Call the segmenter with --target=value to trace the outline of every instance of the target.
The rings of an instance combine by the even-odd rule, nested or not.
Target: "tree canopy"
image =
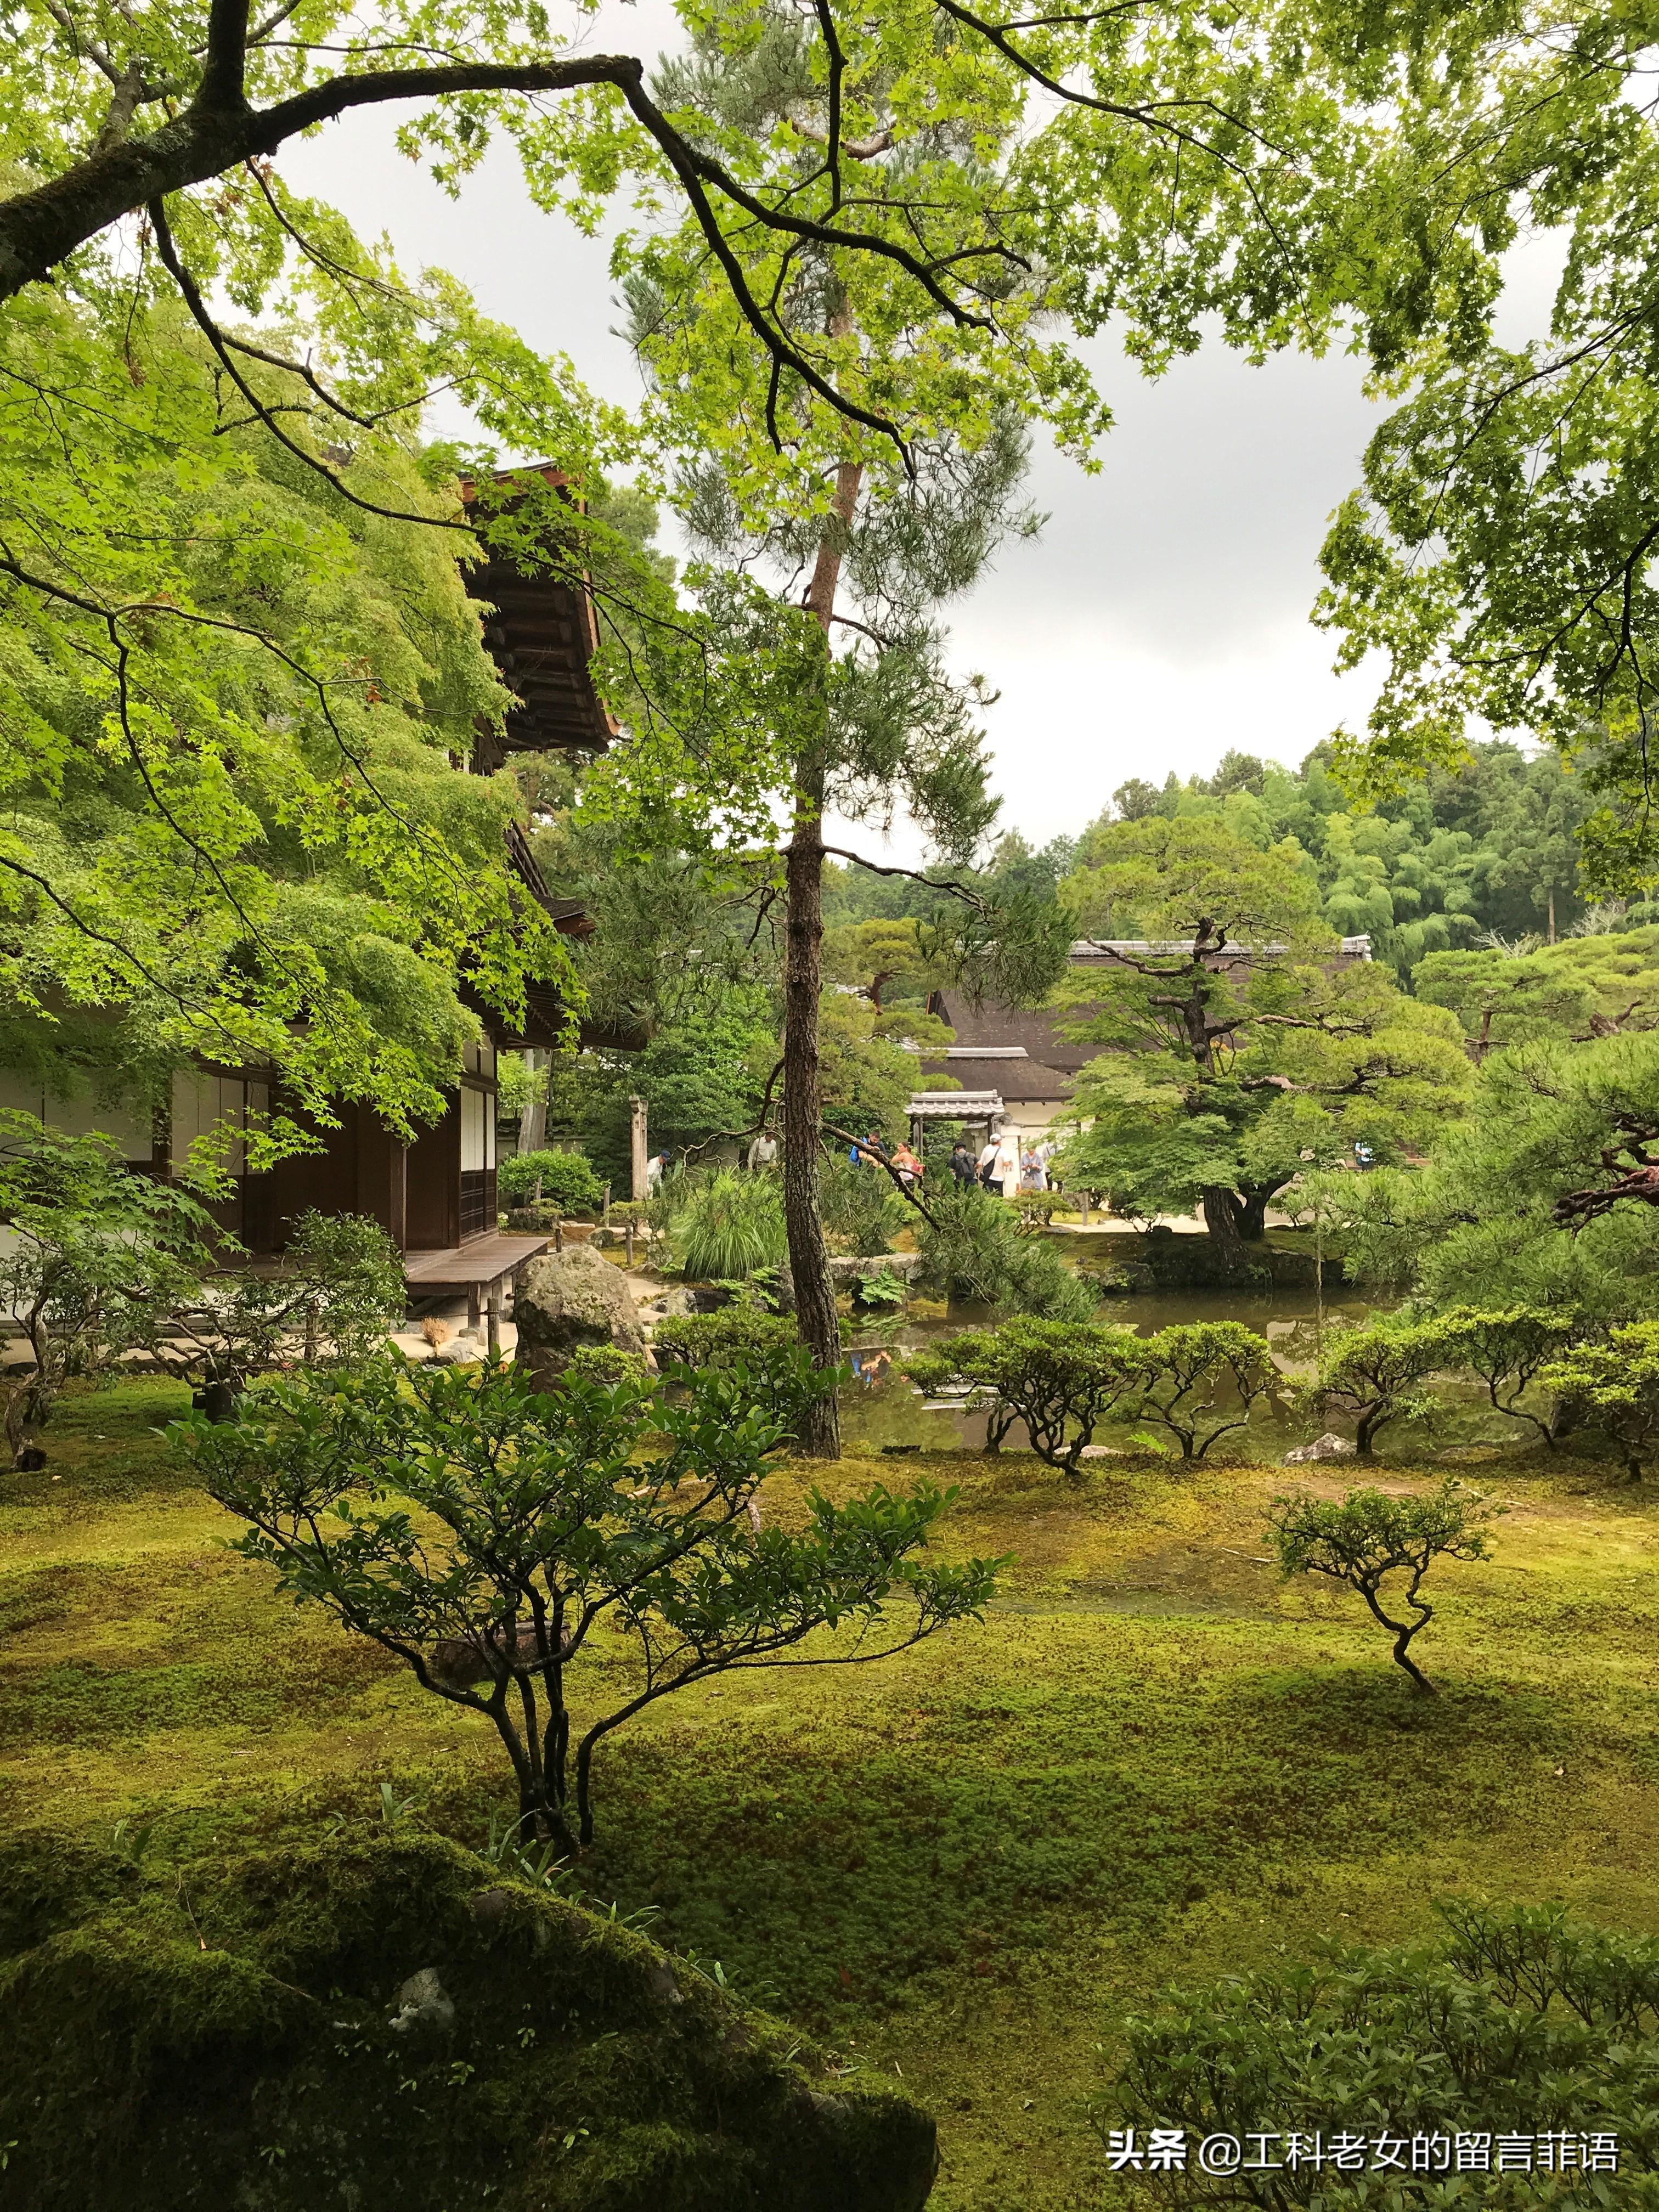
[[[1406,997],[1379,964],[1342,957],[1318,921],[1316,884],[1300,850],[1289,841],[1264,853],[1205,820],[1152,816],[1091,831],[1089,849],[1097,864],[1070,880],[1073,911],[1122,932],[1100,963],[1068,972],[1065,994],[1076,1011],[1066,1026],[1077,1038],[1107,1048],[1082,1071],[1073,1103],[1078,1128],[1065,1149],[1066,1171],[1110,1194],[1118,1211],[1145,1219],[1202,1208],[1212,1237],[1243,1267],[1240,1240],[1261,1237],[1268,1202],[1308,1164],[1329,1164],[1359,1143],[1381,1158],[1398,1158],[1419,1145],[1469,1087],[1470,1066],[1454,1016]]]

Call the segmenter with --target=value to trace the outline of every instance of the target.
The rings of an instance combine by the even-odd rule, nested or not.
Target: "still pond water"
[[[854,1323],[848,1355],[855,1374],[842,1398],[842,1442],[851,1450],[908,1446],[930,1450],[983,1449],[986,1417],[940,1407],[924,1397],[900,1370],[906,1358],[945,1336],[988,1323],[992,1316],[982,1308],[952,1306],[947,1317]],[[1294,1382],[1312,1370],[1322,1332],[1334,1322],[1358,1323],[1372,1310],[1368,1302],[1341,1288],[1326,1292],[1322,1306],[1314,1290],[1267,1291],[1256,1295],[1189,1291],[1113,1297],[1102,1306],[1100,1318],[1149,1334],[1174,1323],[1236,1320],[1266,1336],[1279,1369]],[[1250,1422],[1251,1449],[1284,1448],[1307,1432],[1307,1422],[1282,1407],[1263,1405]],[[1022,1428],[1014,1429],[1004,1449],[1020,1449],[1028,1443]],[[1105,1428],[1101,1440],[1122,1444],[1129,1431]]]

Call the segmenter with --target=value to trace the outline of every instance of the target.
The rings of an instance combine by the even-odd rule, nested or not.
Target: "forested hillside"
[[[1568,935],[1587,910],[1577,884],[1577,830],[1594,804],[1585,781],[1552,751],[1529,757],[1510,742],[1477,744],[1460,772],[1432,769],[1386,808],[1364,814],[1352,808],[1330,768],[1328,746],[1316,746],[1296,769],[1230,750],[1212,777],[1125,781],[1089,830],[1035,851],[1016,831],[1000,839],[986,872],[990,878],[1042,890],[1097,862],[1099,833],[1110,820],[1164,816],[1213,818],[1232,836],[1262,850],[1292,837],[1316,876],[1324,919],[1339,935],[1370,934],[1376,955],[1407,978],[1426,954],[1478,946],[1489,936],[1549,941]],[[908,879],[859,878],[842,871],[825,911],[837,922],[933,912],[939,895]],[[1133,934],[1133,916],[1097,913],[1085,897],[1073,902],[1080,933]]]

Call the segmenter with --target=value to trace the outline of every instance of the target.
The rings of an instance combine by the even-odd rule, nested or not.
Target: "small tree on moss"
[[[676,1397],[637,1379],[605,1387],[570,1370],[544,1395],[516,1368],[411,1369],[387,1358],[354,1373],[281,1378],[249,1395],[235,1423],[176,1423],[169,1433],[215,1498],[246,1525],[234,1548],[271,1568],[286,1595],[321,1607],[403,1661],[427,1691],[493,1723],[516,1775],[521,1832],[573,1851],[592,1839],[594,1754],[605,1738],[656,1702],[728,1671],[772,1664],[866,1664],[981,1613],[994,1589],[994,1561],[941,1565],[916,1559],[955,1495],[925,1484],[902,1497],[878,1485],[842,1504],[813,1492],[801,1528],[758,1527],[750,1513],[781,1441],[781,1426],[744,1397],[742,1376],[712,1368],[690,1376]],[[819,1629],[857,1631],[836,1649],[802,1651]],[[798,1392],[825,1386],[804,1352],[795,1354]],[[605,1627],[619,1632],[600,1660],[595,1639]],[[618,1643],[634,1663],[619,1680]]]
[[[308,1364],[352,1364],[373,1357],[403,1317],[407,1297],[402,1261],[385,1229],[366,1216],[307,1212],[297,1218],[280,1273],[245,1267],[213,1276],[198,1299],[155,1316],[148,1346],[164,1366],[202,1386],[202,1403],[211,1419],[229,1418],[234,1396],[251,1379],[301,1357]]]
[[[1176,1438],[1183,1460],[1200,1459],[1220,1437],[1246,1425],[1255,1405],[1275,1389],[1281,1378],[1261,1335],[1237,1322],[1211,1322],[1170,1326],[1144,1340],[1143,1354],[1147,1378],[1139,1406],[1139,1416],[1160,1424]]]
[[[997,1450],[1016,1421],[1024,1422],[1036,1453],[1047,1462],[1076,1480],[1083,1451],[1114,1411],[1132,1412],[1148,1378],[1145,1344],[1133,1331],[1115,1327],[1019,1318],[993,1330],[968,1331],[905,1363],[905,1372],[925,1390],[962,1389],[967,1404],[988,1412],[988,1449]]]
[[[1460,1307],[1450,1310],[1441,1318],[1456,1334],[1459,1359],[1482,1380],[1493,1408],[1509,1419],[1532,1425],[1552,1449],[1556,1442],[1559,1408],[1542,1414],[1520,1402],[1527,1392],[1586,1332],[1588,1324],[1577,1316],[1559,1310],[1514,1306],[1491,1311]]]
[[[1431,1493],[1395,1498],[1372,1489],[1350,1492],[1340,1503],[1302,1492],[1278,1497],[1271,1505],[1267,1530],[1285,1577],[1310,1572],[1341,1583],[1358,1592],[1374,1618],[1395,1637],[1393,1656],[1420,1693],[1435,1694],[1433,1687],[1410,1656],[1410,1644],[1432,1617],[1433,1608],[1419,1593],[1432,1562],[1440,1557],[1474,1560],[1490,1555],[1484,1524],[1490,1516],[1480,1497],[1450,1477]]]
[[[1361,1458],[1371,1458],[1374,1438],[1383,1426],[1402,1416],[1419,1417],[1433,1408],[1434,1396],[1422,1387],[1430,1375],[1460,1364],[1463,1332],[1460,1325],[1443,1316],[1416,1323],[1385,1322],[1370,1327],[1343,1330],[1333,1336],[1307,1398],[1322,1416],[1334,1410],[1347,1413],[1356,1423],[1356,1450]]]
[[[1540,1381],[1558,1395],[1563,1410],[1574,1418],[1591,1423],[1615,1443],[1632,1481],[1640,1480],[1659,1445],[1659,1321],[1644,1321],[1613,1328],[1605,1343],[1580,1345],[1540,1369]]]

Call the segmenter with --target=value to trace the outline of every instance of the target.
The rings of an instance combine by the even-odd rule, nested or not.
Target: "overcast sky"
[[[1358,477],[1360,456],[1376,416],[1353,359],[1282,357],[1255,368],[1217,344],[1152,383],[1103,343],[1091,354],[1098,383],[1117,418],[1093,477],[1039,442],[1030,492],[1050,519],[1037,542],[1007,548],[973,593],[948,609],[957,665],[985,675],[1002,696],[987,720],[1005,823],[1037,842],[1084,826],[1125,777],[1206,772],[1230,745],[1293,763],[1340,722],[1360,727],[1376,688],[1369,669],[1340,678],[1332,672],[1333,642],[1309,623],[1326,519]],[[631,353],[617,337],[605,246],[530,205],[511,150],[497,148],[454,202],[394,150],[389,119],[363,115],[283,155],[285,174],[343,208],[366,233],[388,232],[405,267],[444,266],[470,284],[485,311],[515,325],[538,347],[566,352],[592,390],[627,404],[639,392]],[[589,46],[639,51],[652,19],[644,8],[603,23]],[[1551,257],[1533,252],[1520,268],[1521,321],[1542,301]],[[894,851],[914,858],[914,839],[899,835]]]

